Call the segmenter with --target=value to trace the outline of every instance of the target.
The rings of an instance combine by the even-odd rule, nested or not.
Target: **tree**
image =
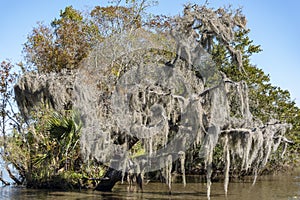
[[[21,163],[29,171],[39,173],[33,173],[36,177],[24,177],[33,183],[59,175],[61,167],[75,169],[76,164],[69,168],[67,161],[71,158],[78,159],[78,138],[78,121],[72,118],[62,109],[52,118],[40,109],[37,104],[51,102],[53,108],[62,108],[65,99],[75,97],[81,115],[84,120],[81,138],[81,153],[87,161],[96,160],[100,164],[111,163],[116,164],[115,168],[109,168],[106,174],[109,179],[103,179],[96,188],[100,190],[110,189],[133,168],[141,181],[146,164],[160,167],[171,191],[171,183],[172,161],[179,158],[183,177],[185,172],[184,166],[185,158],[197,155],[207,175],[207,189],[209,197],[212,173],[214,169],[213,160],[217,160],[218,164],[224,171],[226,193],[232,164],[243,173],[258,173],[265,167],[272,150],[276,150],[281,142],[289,143],[284,134],[289,127],[288,123],[274,122],[272,118],[283,119],[286,115],[291,116],[298,111],[290,101],[289,93],[269,84],[269,77],[250,63],[250,56],[260,51],[260,47],[253,44],[247,35],[246,20],[240,10],[221,9],[212,9],[205,6],[185,5],[183,15],[174,17],[157,17],[153,19],[144,19],[142,13],[146,1],[141,1],[140,6],[123,6],[95,7],[88,18],[84,18],[80,12],[68,7],[61,13],[60,18],[53,21],[50,27],[42,25],[35,29],[25,45],[27,64],[33,64],[39,71],[31,76],[24,75],[17,87],[22,101],[19,105],[21,110],[37,107],[36,112],[37,118],[31,118],[31,126],[25,135],[25,143],[20,134],[17,138],[16,145],[19,149],[25,145],[28,151],[23,155],[29,163]],[[72,87],[65,86],[58,92],[50,92],[54,87],[47,79],[58,75],[68,76],[65,69],[78,72],[76,79],[71,83]],[[176,148],[169,151],[158,158],[154,152],[168,150],[168,143],[177,138]],[[140,155],[130,155],[132,148],[138,144],[142,150]],[[45,80],[45,84],[32,84],[33,80]],[[147,133],[148,137],[138,138],[139,134]],[[51,171],[44,169],[44,165],[51,166]],[[215,154],[221,159],[213,159]],[[35,97],[31,103],[29,98]]]
[[[148,66],[143,66],[145,60],[140,55],[130,63],[123,63],[126,67],[123,78],[116,77],[118,83],[109,88],[116,91],[113,95],[109,95],[110,102],[121,102],[129,96],[129,101],[119,105],[108,104],[108,110],[105,115],[100,115],[95,120],[90,118],[86,120],[97,123],[88,124],[88,127],[96,127],[95,134],[89,134],[89,129],[83,130],[86,139],[83,143],[87,158],[95,155],[96,159],[102,159],[101,155],[108,154],[107,149],[95,148],[96,144],[90,146],[90,141],[96,141],[100,147],[108,143],[112,146],[118,144],[123,148],[131,147],[125,142],[119,144],[116,140],[111,139],[100,140],[95,138],[104,138],[112,133],[115,137],[135,132],[141,133],[149,131],[150,127],[158,128],[151,123],[156,120],[152,118],[155,114],[154,110],[161,110],[157,104],[166,106],[165,117],[168,121],[167,128],[163,129],[167,139],[155,140],[147,137],[143,142],[145,150],[151,155],[153,150],[163,146],[172,134],[183,133],[188,130],[178,131],[185,125],[194,120],[199,120],[200,131],[195,146],[200,145],[200,150],[207,171],[208,189],[209,194],[213,155],[217,142],[221,146],[223,153],[227,156],[222,158],[222,167],[225,172],[225,189],[227,186],[229,177],[230,163],[234,162],[236,168],[246,173],[258,173],[265,165],[272,150],[277,149],[278,142],[268,142],[283,137],[281,129],[288,130],[289,124],[273,122],[268,117],[266,125],[258,118],[253,119],[249,106],[256,106],[249,104],[247,81],[237,76],[247,76],[247,66],[253,71],[251,76],[257,76],[263,72],[248,66],[247,60],[251,54],[260,51],[258,46],[253,45],[246,36],[245,19],[239,10],[235,11],[223,9],[210,9],[204,6],[188,5],[184,11],[184,15],[176,17],[167,23],[160,18],[155,19],[149,23],[157,27],[164,26],[165,30],[159,32],[167,34],[170,30],[173,38],[177,43],[176,57],[165,63],[160,72],[161,80],[154,80],[150,78],[158,76],[152,68],[159,55],[158,51],[152,54],[148,52],[142,54],[153,59],[148,62]],[[163,76],[166,66],[187,70],[178,72],[178,77],[190,77],[183,81],[192,87],[192,95],[181,96],[179,91],[189,90],[182,86],[178,88],[176,84],[171,88],[163,81],[168,80],[170,84],[177,81],[170,81]],[[93,88],[90,80],[97,80],[97,73],[90,73],[79,82],[84,86],[81,91],[84,97],[94,98],[91,94],[102,96],[100,91],[92,90],[84,94],[85,87]],[[214,52],[218,66],[224,73],[213,71],[213,65],[206,65],[201,60],[201,56],[206,55],[201,51],[200,44],[209,52]],[[193,108],[199,118],[178,119],[179,111],[187,109],[182,105],[188,105]],[[94,66],[93,61],[99,59],[105,60],[107,55],[101,49],[90,55],[87,66]],[[204,102],[196,107],[189,98],[193,95],[197,96]],[[111,180],[120,179],[122,174],[112,171],[116,173],[107,174]],[[170,188],[169,173],[170,167],[166,167],[165,176]],[[191,70],[197,77],[199,82],[194,82],[190,75]],[[85,106],[82,112],[86,115],[93,110]],[[146,77],[149,85],[145,86],[143,80],[139,80],[139,76]],[[224,51],[223,55],[215,52],[214,46],[219,46],[219,51]],[[90,105],[94,110],[95,106],[102,113],[102,106]],[[118,99],[114,96],[124,95],[126,89],[126,97]],[[87,105],[89,101],[85,98],[81,104]],[[116,106],[116,111],[121,117],[115,116],[113,111]],[[164,158],[165,162],[169,164],[169,158]],[[263,80],[268,80],[268,76],[263,76]],[[181,116],[189,116],[184,111]],[[180,104],[178,95],[184,103]],[[184,140],[190,141],[187,135]],[[147,156],[148,162],[153,160]],[[143,73],[146,68],[147,76]],[[162,121],[159,125],[165,125]],[[125,72],[134,73],[129,75]],[[92,55],[103,55],[98,57]],[[88,79],[89,83],[83,81]],[[146,38],[142,38],[149,43]],[[129,104],[129,109],[125,106]],[[111,46],[115,45],[112,41]]]
[[[287,162],[294,163],[300,158],[296,158],[294,153],[299,149],[299,136],[297,136],[299,132],[299,125],[297,121],[299,114],[299,110],[294,101],[291,100],[290,94],[287,90],[283,90],[279,87],[275,86],[270,83],[270,77],[257,67],[251,64],[250,59],[252,54],[262,51],[259,45],[254,45],[252,39],[251,41],[248,35],[250,31],[249,29],[246,30],[235,32],[236,35],[234,43],[236,50],[240,50],[242,52],[243,68],[245,69],[245,73],[243,73],[236,68],[235,65],[230,58],[229,53],[223,45],[213,43],[212,52],[213,59],[221,71],[222,71],[233,80],[238,81],[245,80],[249,88],[250,109],[255,118],[262,120],[265,123],[273,119],[277,119],[282,122],[286,122],[291,124],[294,128],[287,134],[291,141],[295,141],[294,145],[289,145],[288,157],[292,158]],[[280,155],[276,157],[277,161],[283,155]],[[280,167],[275,164],[274,168]]]
[[[58,73],[65,69],[70,70],[79,68],[82,61],[87,55],[93,46],[102,41],[104,37],[110,36],[102,31],[110,30],[112,35],[117,29],[117,25],[123,24],[123,28],[127,29],[140,26],[139,15],[135,12],[141,12],[142,7],[136,10],[130,7],[112,6],[106,8],[100,7],[96,7],[90,12],[91,20],[87,15],[86,18],[78,11],[69,6],[64,9],[60,14],[60,18],[53,20],[49,27],[40,23],[32,32],[24,46],[25,60],[28,71],[32,67],[37,69],[38,73]],[[15,182],[21,185],[25,179],[29,187],[44,187],[44,184],[51,184],[52,178],[60,174],[57,171],[63,168],[67,173],[78,172],[78,166],[82,159],[79,150],[79,133],[80,127],[78,118],[75,119],[73,113],[67,114],[63,111],[63,115],[52,110],[47,110],[41,105],[38,109],[30,112],[31,118],[26,118],[28,125],[24,132],[18,131],[14,131],[8,139],[9,147],[12,151],[6,156],[6,161],[12,163],[19,170],[20,180],[16,178]],[[93,166],[97,172],[98,164],[93,165],[89,160],[89,171]],[[85,172],[80,169],[81,177]],[[133,17],[135,22],[131,24]],[[51,167],[50,171],[45,167]],[[94,176],[91,172],[88,176]],[[131,5],[135,4],[134,0]]]
[[[6,149],[9,142],[9,137],[11,137],[11,133],[15,130],[20,131],[22,122],[16,110],[16,106],[14,103],[13,85],[14,85],[18,77],[17,73],[12,71],[16,70],[15,69],[14,65],[7,61],[2,61],[0,68],[0,114],[1,120],[0,118],[1,138],[1,145],[2,147],[0,151],[1,158],[5,161],[9,161],[4,164],[7,171],[11,179],[20,184],[20,182],[14,173],[13,174],[9,165],[15,163],[12,163],[6,158],[9,157],[10,150]],[[5,181],[0,177],[2,182],[5,184],[10,184]]]
[[[52,21],[51,26],[47,26],[39,23],[37,27],[33,29],[32,33],[28,36],[27,41],[24,45],[24,50],[27,66],[33,65],[40,72],[49,72],[54,71],[58,72],[63,69],[75,69],[79,67],[81,62],[88,54],[93,46],[101,41],[105,38],[125,30],[141,27],[142,22],[141,19],[142,10],[144,9],[144,0],[139,6],[139,8],[133,7],[112,6],[104,7],[97,6],[90,12],[90,16],[84,17],[80,11],[76,10],[71,6],[65,8],[65,10],[60,12],[60,18]]]
[[[95,33],[95,27],[84,20],[82,14],[70,6],[65,8],[65,10],[60,12],[60,19],[55,19],[51,24],[51,28],[40,23],[38,27],[34,28],[32,34],[29,36],[27,41],[24,46],[25,57],[28,64],[31,64],[41,72],[59,71],[63,69],[71,69],[78,68],[79,63],[85,58],[93,43],[97,40],[97,36]]]

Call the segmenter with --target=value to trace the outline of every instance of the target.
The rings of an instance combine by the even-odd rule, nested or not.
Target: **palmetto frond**
[[[70,111],[64,115],[55,111],[48,121],[48,130],[50,133],[50,137],[55,140],[59,146],[60,152],[59,150],[60,154],[59,157],[63,160],[69,159],[68,158],[68,154],[77,147],[79,147],[78,145],[80,136],[80,132],[82,125],[79,114],[74,111]]]

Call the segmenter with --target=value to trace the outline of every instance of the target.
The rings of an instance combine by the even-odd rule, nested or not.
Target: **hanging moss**
[[[110,180],[104,179],[105,184],[96,186],[98,190],[110,190],[117,181],[123,180],[126,174],[136,174],[136,179],[142,182],[144,173],[157,170],[161,170],[170,191],[172,187],[172,162],[179,158],[183,177],[183,182],[185,186],[185,164],[188,150],[201,146],[197,151],[197,157],[203,161],[206,170],[207,188],[207,196],[210,197],[213,169],[214,151],[218,149],[218,156],[223,153],[224,167],[224,189],[227,194],[231,167],[257,175],[265,166],[272,152],[276,151],[281,142],[287,141],[284,135],[291,125],[272,120],[266,124],[254,118],[250,110],[247,84],[243,81],[235,82],[219,71],[210,56],[212,39],[216,41],[227,49],[233,62],[241,74],[245,73],[242,61],[241,52],[232,46],[236,29],[243,30],[246,25],[245,19],[239,11],[231,12],[223,9],[213,10],[206,6],[186,6],[183,16],[176,17],[171,22],[168,34],[155,33],[141,29],[130,31],[126,31],[122,34],[114,35],[99,43],[82,63],[82,67],[72,73],[72,78],[63,78],[68,74],[37,74],[25,75],[19,82],[16,87],[19,105],[25,115],[39,103],[49,102],[54,109],[63,109],[66,102],[70,102],[73,107],[80,112],[83,123],[82,134],[80,138],[80,147],[83,157],[86,162],[94,159],[110,167],[106,174]],[[59,86],[59,91],[53,89],[55,85]],[[69,88],[73,92],[63,93]]]

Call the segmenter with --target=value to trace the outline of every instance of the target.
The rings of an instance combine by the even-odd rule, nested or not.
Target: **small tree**
[[[3,160],[9,162],[5,162],[5,167],[11,179],[13,179],[16,183],[21,184],[21,183],[12,172],[9,166],[11,164],[15,165],[8,159],[9,151],[7,151],[8,138],[12,136],[14,130],[21,130],[21,121],[16,111],[17,109],[14,103],[13,85],[14,85],[18,76],[14,71],[14,65],[7,61],[2,61],[0,67],[0,114],[1,120],[0,118],[1,140],[1,149],[0,153]],[[9,184],[6,182],[1,178],[1,179],[4,184]]]
[[[142,1],[139,5],[135,5],[135,1],[133,1],[133,7],[112,6],[106,7],[97,6],[91,11],[89,16],[84,17],[82,13],[71,6],[66,7],[63,11],[60,12],[60,18],[52,21],[51,26],[47,26],[41,23],[33,29],[32,33],[28,36],[27,41],[24,45],[25,58],[28,65],[33,65],[40,72],[49,72],[54,71],[58,72],[63,69],[74,69],[79,68],[81,62],[88,54],[94,45],[113,34],[118,33],[123,30],[127,29],[138,28],[142,26],[141,16],[146,5],[146,1]]]
[[[70,6],[65,8],[65,10],[60,12],[60,18],[53,20],[50,27],[46,26],[42,24],[38,24],[38,27],[34,28],[32,32],[24,46],[25,57],[28,64],[36,67],[39,72],[46,72],[55,71],[57,72],[64,68],[71,69],[77,68],[82,59],[85,58],[90,49],[95,36],[95,27],[84,20],[82,14]]]

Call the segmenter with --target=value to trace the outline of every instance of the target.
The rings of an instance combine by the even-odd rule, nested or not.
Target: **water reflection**
[[[49,200],[74,200],[111,199],[115,200],[136,199],[206,199],[206,187],[205,183],[199,183],[199,177],[193,176],[188,179],[187,185],[185,189],[181,183],[175,183],[172,187],[172,195],[168,195],[168,189],[166,185],[161,183],[150,183],[145,186],[143,192],[137,191],[136,188],[129,188],[125,183],[124,185],[118,184],[111,193],[103,193],[95,191],[66,192],[60,191],[38,190],[34,190],[16,187],[2,187],[0,190],[0,199],[7,200],[11,199],[34,200],[38,200],[42,199]],[[296,174],[292,175],[276,176],[265,176],[258,179],[256,184],[253,187],[250,179],[242,181],[231,181],[229,185],[229,192],[227,198],[224,194],[222,183],[213,183],[211,199],[214,200],[261,200],[300,200],[300,169]]]

